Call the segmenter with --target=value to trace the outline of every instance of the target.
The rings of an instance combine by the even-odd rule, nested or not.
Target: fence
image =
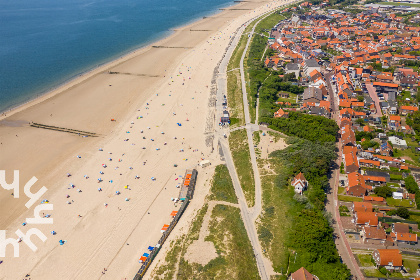
[[[197,177],[198,173],[196,169],[191,170],[187,170],[184,179],[180,192],[180,201],[182,197],[183,202],[177,213],[170,224],[167,230],[163,234],[154,248],[150,253],[146,260],[143,262],[141,267],[133,279],[138,280],[142,279],[150,265],[160,250],[162,245],[166,240],[173,229],[178,222],[182,215],[185,211],[189,203],[193,196]],[[185,191],[187,187],[184,185],[188,174],[192,174],[189,181],[188,188],[186,192]]]

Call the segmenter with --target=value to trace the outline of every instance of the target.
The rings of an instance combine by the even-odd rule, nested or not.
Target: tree
[[[404,207],[400,207],[402,208],[398,208],[396,212],[396,214],[402,218],[406,219],[410,217],[410,215],[408,209]]]
[[[404,179],[405,183],[405,187],[408,192],[412,194],[414,194],[419,190],[418,185],[415,180],[413,176],[409,176]]]
[[[389,197],[392,195],[392,189],[388,186],[385,186],[381,187],[376,187],[374,190],[375,194],[379,196],[384,198]]]
[[[364,120],[362,118],[358,118],[356,121],[356,123],[362,126],[363,124],[364,126]]]

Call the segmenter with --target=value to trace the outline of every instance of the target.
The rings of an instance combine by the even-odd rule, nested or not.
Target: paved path
[[[219,126],[219,130],[215,133],[215,138],[218,139],[219,152],[225,161],[231,177],[238,200],[239,207],[241,211],[242,218],[251,243],[259,272],[260,278],[263,280],[268,280],[270,275],[266,273],[265,263],[267,262],[263,256],[254,221],[254,216],[248,208],[246,202],[239,180],[233,161],[230,151],[228,142],[224,135],[224,134],[229,131]],[[223,112],[222,99],[227,90],[227,86],[226,75],[222,75],[222,73],[226,73],[228,63],[233,52],[245,28],[245,24],[236,33],[233,40],[219,66],[218,72],[219,74],[216,81],[217,89],[216,107],[218,115],[215,119],[219,119]],[[248,114],[246,119],[249,119],[249,110],[245,110]],[[248,106],[245,102],[244,108]]]
[[[260,214],[262,209],[261,202],[262,198],[260,177],[254,147],[252,132],[259,130],[259,126],[255,124],[250,123],[249,105],[248,104],[243,64],[244,58],[250,44],[255,27],[261,20],[272,13],[274,11],[270,11],[254,25],[241,58],[240,65],[245,121],[245,127],[234,128],[236,129],[246,128],[251,159],[255,181],[255,206],[251,209],[248,208],[231,155],[228,142],[224,135],[230,131],[220,126],[214,137],[218,140],[219,151],[222,157],[224,157],[227,167],[231,176],[236,194],[238,198],[238,202],[243,220],[254,252],[260,276],[262,280],[268,280],[271,276],[279,273],[275,273],[271,263],[263,254],[258,238],[255,221]],[[227,66],[233,51],[238,43],[246,25],[256,18],[248,22],[238,30],[234,37],[232,42],[220,64],[218,69],[217,90],[216,106],[218,115],[216,117],[217,120],[221,116],[223,109],[222,103],[223,97],[227,90],[226,78]]]
[[[365,279],[355,259],[345,235],[340,218],[338,204],[337,196],[339,181],[339,167],[341,163],[341,150],[342,152],[341,141],[337,143],[338,150],[338,157],[335,163],[337,168],[331,171],[330,184],[330,191],[327,196],[326,210],[331,213],[334,220],[336,221],[333,225],[335,236],[340,237],[335,239],[335,243],[339,254],[344,262],[350,270],[352,275],[358,278],[355,279]],[[324,76],[326,77],[327,87],[331,99],[332,117],[339,125],[339,115],[338,96],[334,92],[330,83],[330,78],[333,73],[328,73]]]
[[[381,117],[382,117],[382,114],[379,102],[380,102],[375,89],[371,83],[367,83],[365,84],[370,96],[374,102],[375,103],[376,111],[377,111],[376,116]]]

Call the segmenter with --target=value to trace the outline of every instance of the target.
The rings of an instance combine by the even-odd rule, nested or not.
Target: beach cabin
[[[204,160],[200,162],[199,165],[203,168],[207,167],[211,165],[211,162],[208,160]]]

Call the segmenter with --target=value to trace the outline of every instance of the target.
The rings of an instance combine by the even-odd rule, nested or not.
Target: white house
[[[403,199],[403,193],[399,192],[393,192],[392,195],[393,198],[396,199]]]
[[[403,140],[399,138],[394,136],[391,136],[388,138],[392,145],[396,148],[405,149],[407,148],[407,144],[406,140]]]
[[[300,172],[293,180],[291,184],[292,184],[296,193],[302,194],[303,191],[307,189],[308,185],[308,183],[302,172]]]

